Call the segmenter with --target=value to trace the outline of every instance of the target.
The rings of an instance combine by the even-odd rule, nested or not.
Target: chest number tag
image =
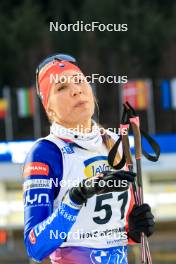
[[[103,204],[103,201],[106,200],[114,198],[112,193],[107,193],[102,195],[96,196],[96,203],[95,207],[94,212],[99,212],[103,210],[105,210],[105,216],[106,217],[102,218],[99,216],[93,217],[93,221],[97,224],[105,224],[109,222],[111,218],[112,214],[112,209],[110,204],[108,203]],[[127,203],[128,197],[128,191],[124,192],[118,196],[118,201],[122,200],[122,204],[120,208],[119,207],[121,214],[121,218],[119,219],[123,219],[125,215],[125,208]]]

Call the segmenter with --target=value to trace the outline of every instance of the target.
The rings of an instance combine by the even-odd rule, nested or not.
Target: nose
[[[71,94],[73,96],[75,96],[79,94],[82,94],[82,90],[80,86],[74,84],[72,85]]]

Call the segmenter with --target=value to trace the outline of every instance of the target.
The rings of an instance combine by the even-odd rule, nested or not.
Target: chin
[[[84,110],[86,111],[81,111],[83,112],[79,115],[82,117],[89,119],[93,116],[93,111],[87,110],[89,111]]]
[[[90,120],[92,118],[93,114],[89,112],[90,113],[86,112],[88,113],[83,112],[78,116],[77,114],[77,118],[73,118],[72,121],[75,120],[75,123],[79,123],[78,124],[80,123],[84,123],[86,120]]]

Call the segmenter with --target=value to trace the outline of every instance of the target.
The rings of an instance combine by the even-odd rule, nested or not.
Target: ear
[[[45,110],[47,115],[50,116],[52,111],[51,110],[48,106],[48,104]]]
[[[55,112],[52,110],[48,110],[47,113],[49,117],[55,116]]]
[[[52,117],[54,114],[54,112],[49,105],[50,104],[48,104],[45,110],[46,110],[47,115],[50,117]]]

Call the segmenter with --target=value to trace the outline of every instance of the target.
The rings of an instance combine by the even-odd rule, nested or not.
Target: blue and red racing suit
[[[36,261],[41,261],[50,255],[51,260],[53,264],[57,264],[61,263],[68,264],[83,263],[87,264],[92,263],[98,264],[99,263],[109,264],[116,263],[127,264],[127,245],[128,241],[126,231],[128,228],[128,216],[134,204],[131,188],[127,191],[123,192],[108,193],[94,196],[87,201],[87,203],[82,206],[77,205],[70,200],[67,190],[84,179],[105,170],[109,170],[107,159],[108,152],[103,142],[96,147],[91,149],[87,149],[77,142],[59,137],[58,133],[51,133],[48,137],[38,140],[28,154],[25,161],[23,173],[24,181],[23,187],[24,191],[24,239],[26,248],[29,256]],[[89,146],[89,140],[87,142]]]

